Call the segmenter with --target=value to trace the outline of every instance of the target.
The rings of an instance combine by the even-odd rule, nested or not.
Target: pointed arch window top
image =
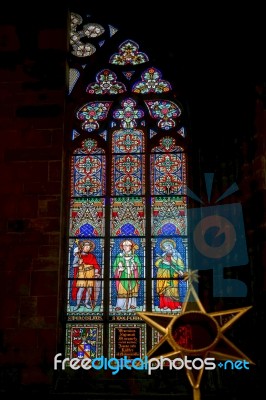
[[[101,102],[91,102],[87,103],[80,108],[77,113],[77,118],[82,121],[84,121],[82,124],[82,128],[87,131],[90,132],[95,130],[99,128],[99,123],[97,122],[106,119],[109,110],[112,103],[113,102],[103,101]]]
[[[99,95],[104,94],[108,94],[110,95],[122,93],[126,91],[126,88],[124,84],[120,82],[117,82],[117,77],[115,73],[108,69],[104,69],[97,74],[96,78],[96,82],[92,83],[87,86],[86,92],[90,94],[95,94]]]
[[[144,151],[144,135],[143,131],[134,129],[125,129],[121,130],[118,130],[114,131],[113,136],[113,140],[112,149],[113,153],[140,153]]]
[[[176,146],[176,142],[175,139],[169,136],[164,136],[159,142],[159,146],[153,148],[152,151],[153,152],[161,152],[165,153],[170,152],[184,152],[184,150],[182,147],[178,146]]]
[[[172,89],[170,84],[168,81],[161,79],[162,75],[160,71],[158,69],[151,67],[153,68],[148,68],[141,76],[142,81],[140,81],[134,84],[132,90],[135,93],[147,94],[148,93],[164,93],[168,92]]]
[[[162,129],[167,130],[175,127],[176,124],[173,118],[176,118],[180,116],[181,112],[180,108],[173,102],[168,100],[150,100],[145,102],[149,110],[150,115],[155,119],[159,119],[158,123],[158,127]]]
[[[149,61],[148,57],[145,53],[141,52],[139,52],[139,47],[137,43],[131,40],[127,40],[122,43],[119,47],[119,53],[116,53],[112,55],[109,61],[112,64],[123,65],[135,65],[144,63],[148,61]]]
[[[83,155],[90,154],[100,154],[104,153],[104,150],[100,148],[98,148],[97,143],[97,141],[89,138],[90,139],[85,139],[82,143],[80,148],[77,148],[74,152],[74,154],[85,154]]]
[[[118,109],[114,111],[113,116],[116,119],[121,120],[121,127],[126,128],[133,128],[137,126],[136,118],[137,119],[138,119],[144,116],[144,112],[143,111],[139,109],[135,109],[136,105],[136,103],[133,99],[129,98],[127,98],[127,99],[121,102],[122,108],[123,109]]]

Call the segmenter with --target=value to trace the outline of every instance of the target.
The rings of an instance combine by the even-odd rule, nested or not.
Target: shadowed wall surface
[[[115,379],[110,375],[95,375],[82,372],[68,373],[56,373],[53,369],[53,356],[62,351],[63,341],[64,306],[61,285],[63,272],[61,263],[62,233],[61,225],[64,208],[64,194],[62,190],[62,173],[64,166],[65,97],[67,92],[67,7],[45,2],[30,7],[5,5],[0,16],[0,126],[1,137],[0,158],[1,171],[0,200],[1,317],[0,322],[0,382],[2,395],[13,392],[26,393],[33,396],[72,397],[74,392],[83,397],[90,392],[90,398],[96,396],[121,398],[164,395],[190,399],[190,388],[184,377],[168,371],[148,377],[140,373],[128,375],[120,373]],[[244,392],[254,395],[262,389],[261,375],[263,368],[261,354],[263,336],[262,323],[265,319],[265,247],[266,157],[265,145],[265,71],[263,63],[264,44],[259,9],[236,20],[231,13],[224,25],[214,18],[207,18],[202,10],[202,17],[191,30],[191,11],[180,8],[180,14],[176,16],[164,9],[153,15],[143,14],[145,20],[139,20],[137,10],[132,11],[132,23],[120,17],[110,5],[102,12],[94,5],[89,12],[101,21],[108,22],[140,41],[143,48],[156,55],[160,65],[171,76],[170,63],[180,70],[178,84],[185,95],[184,101],[189,110],[193,150],[196,192],[203,191],[204,182],[201,176],[206,172],[216,172],[218,193],[223,193],[235,180],[239,186],[238,201],[242,202],[249,257],[249,263],[243,275],[248,284],[248,298],[237,302],[215,301],[215,307],[227,308],[253,305],[253,309],[232,331],[232,337],[239,347],[257,363],[253,370],[239,373],[218,373],[214,376],[206,376],[202,385],[202,398],[209,398],[241,398]],[[209,277],[204,275],[206,289],[201,292],[203,302],[211,309],[214,305],[208,291]],[[256,28],[252,23],[257,20]]]

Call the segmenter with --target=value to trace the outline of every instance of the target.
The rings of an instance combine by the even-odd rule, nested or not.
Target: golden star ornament
[[[218,360],[222,361],[239,362],[254,364],[252,361],[225,336],[225,332],[244,314],[253,306],[207,313],[202,304],[193,286],[192,281],[197,281],[197,275],[196,271],[188,272],[185,278],[189,281],[188,291],[181,310],[179,314],[172,315],[152,312],[139,312],[138,315],[149,325],[161,334],[161,340],[148,352],[147,356],[149,360],[167,358],[170,360],[178,359],[186,370],[187,377],[193,389],[193,400],[200,400],[200,384],[204,369],[210,360]],[[215,369],[215,363],[212,362],[213,368],[205,368],[208,369]]]

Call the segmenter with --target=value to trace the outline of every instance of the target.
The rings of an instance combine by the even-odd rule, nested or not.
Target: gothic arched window
[[[69,207],[67,228],[68,251],[65,268],[67,275],[66,338],[66,357],[100,357],[143,357],[147,352],[149,344],[159,341],[159,334],[150,330],[138,315],[141,310],[168,314],[179,313],[187,290],[187,282],[182,278],[188,267],[187,206],[186,185],[187,177],[186,128],[183,117],[184,111],[170,83],[161,70],[151,63],[148,56],[140,44],[131,39],[121,40],[115,39],[117,31],[115,27],[86,22],[79,14],[71,13],[69,68],[69,89],[67,107],[68,150],[67,159],[70,173],[66,171],[69,202],[65,207]]]

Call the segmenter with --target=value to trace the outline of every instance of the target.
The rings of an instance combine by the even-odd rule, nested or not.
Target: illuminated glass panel
[[[151,214],[151,228],[153,236],[165,236],[180,235],[185,236],[187,233],[187,202],[186,197],[183,197],[152,197],[151,202],[152,211]]]
[[[114,155],[112,161],[113,178],[112,185],[112,194],[117,195],[137,195],[145,193],[144,180],[144,172],[142,168],[144,161],[144,156],[129,154],[124,155]]]
[[[148,57],[145,53],[139,52],[139,47],[137,43],[131,40],[127,40],[122,43],[119,47],[119,53],[114,53],[116,54],[112,55],[109,61],[111,64],[124,65],[135,65],[143,63],[149,61]]]
[[[111,191],[112,195],[139,195],[145,193],[145,171],[144,164],[145,160],[144,155],[135,153],[139,153],[143,147],[143,134],[140,130],[127,129],[124,131],[120,130],[114,132],[112,142],[112,148],[114,153],[112,157],[112,174]]]
[[[145,199],[141,197],[137,198],[128,198],[123,197],[111,199],[111,223],[110,230],[111,236],[145,236]]]
[[[98,134],[106,141],[107,139],[107,131],[104,131]]]
[[[109,29],[109,34],[111,38],[118,30],[118,29],[111,25],[108,25]]]
[[[183,137],[186,137],[186,131],[184,127],[181,128],[176,132]]]
[[[126,40],[119,47],[119,51],[108,59],[114,71],[107,68],[100,69],[93,80],[86,82],[86,62],[76,58],[91,55],[96,50],[91,39],[102,35],[104,28],[97,24],[84,24],[79,14],[72,14],[71,47],[74,63],[70,70],[69,82],[75,89],[75,97],[79,89],[80,99],[86,98],[86,103],[74,104],[71,144],[72,154],[70,161],[70,187],[67,274],[67,339],[66,348],[67,354],[73,357],[77,354],[80,359],[98,357],[103,354],[103,343],[108,342],[108,357],[142,357],[147,354],[147,336],[154,344],[160,337],[150,330],[137,314],[140,310],[171,314],[179,314],[188,285],[182,278],[182,273],[187,270],[188,262],[186,179],[186,156],[183,148],[177,145],[185,140],[185,128],[178,126],[182,108],[170,98],[172,88],[169,82],[162,78],[162,73],[154,67],[139,68],[149,60],[146,54],[139,51],[139,46],[133,40]],[[105,38],[99,37],[94,43],[101,47]],[[84,73],[79,77],[72,73],[80,70],[84,67]],[[109,25],[110,35],[116,32]],[[157,94],[162,94],[164,98],[156,99]],[[162,136],[162,130],[167,131],[167,135]],[[133,75],[133,86],[129,87]]]
[[[89,138],[90,139],[86,139],[82,142],[81,147],[75,149],[73,153],[76,154],[100,154],[104,153],[104,150],[100,148],[97,147],[97,141]]]
[[[81,107],[78,111],[76,115],[79,120],[84,121],[81,126],[85,130],[89,132],[91,132],[98,129],[100,125],[98,121],[101,121],[106,119],[112,102],[104,101],[97,101],[95,102],[91,102],[87,103]]]
[[[146,352],[145,343],[146,345],[146,328],[145,324],[137,323],[111,323],[110,326],[109,339],[109,343],[111,343],[109,350],[109,359],[114,357],[118,359],[123,357],[127,357],[127,359],[142,358],[145,356]]]
[[[104,236],[105,232],[105,210],[104,205],[105,200],[96,198],[75,198],[71,199],[70,212],[70,217],[69,232],[70,236],[76,236],[77,238],[88,237],[95,237]]]
[[[154,148],[151,157],[151,193],[157,195],[169,195],[182,194],[185,192],[186,176],[186,158],[182,148],[175,146],[175,140],[171,137],[164,137],[160,142],[160,146]]]
[[[103,270],[104,268],[103,239],[92,238],[94,239],[70,239],[69,244],[69,270],[68,303],[68,315],[75,320],[82,319],[82,313],[93,315],[102,315],[103,307]]]
[[[71,197],[70,203],[69,238],[68,271],[68,294],[67,307],[68,321],[76,321],[103,320],[103,276],[104,254],[105,214],[105,198],[101,197],[105,194],[105,181],[102,174],[105,174],[105,157],[103,150],[97,147],[97,142],[93,139],[85,139],[81,143],[79,148],[76,148],[71,159],[71,183],[70,187]]]
[[[71,53],[77,57],[86,57],[91,55],[96,52],[95,46],[91,43],[85,40],[85,43],[83,38],[94,38],[100,36],[104,33],[104,29],[101,25],[93,23],[84,24],[82,28],[78,32],[77,28],[81,25],[83,21],[82,17],[78,14],[72,12],[70,16],[70,44],[72,48]]]
[[[104,29],[101,25],[94,23],[89,23],[83,26],[83,32],[86,37],[91,38],[97,37],[101,35],[104,31]]]
[[[120,315],[130,316],[138,311],[143,311],[145,308],[145,282],[143,279],[145,276],[145,242],[143,238],[135,237],[122,237],[111,239],[110,254],[111,265],[110,268],[110,275],[111,279],[110,284],[110,315],[122,316]]]
[[[73,156],[73,170],[72,168],[73,175],[73,183],[74,181],[73,190],[73,195],[78,196],[91,195],[95,196],[104,194],[103,181],[103,175],[105,171],[104,165],[106,160],[100,155],[88,155],[84,156],[82,155],[80,156]]]
[[[81,324],[75,323],[77,324],[66,324],[66,357],[71,358],[78,358],[81,360],[85,358],[96,358],[102,356],[103,352],[102,342],[103,332],[103,324],[85,323]]]
[[[161,73],[158,69],[151,67],[153,68],[148,68],[141,76],[142,81],[140,82],[135,83],[132,88],[132,92],[137,93],[145,94],[150,93],[165,93],[170,91],[171,87],[170,83],[162,79],[161,78],[162,74]]]
[[[187,269],[187,203],[186,197],[172,195],[184,193],[184,189],[186,180],[186,163],[185,154],[182,148],[176,145],[175,138],[168,136],[161,138],[159,146],[152,148],[151,159],[151,191],[152,195],[151,202],[151,214],[152,250],[151,261],[152,269],[152,310],[157,312],[176,313],[180,312],[187,288],[187,282],[183,280],[183,276]]]
[[[71,68],[69,71],[69,94],[71,93],[80,75],[80,73],[77,69]]]
[[[126,91],[126,89],[125,85],[120,82],[117,82],[117,78],[116,74],[108,69],[104,69],[96,75],[96,82],[89,84],[86,89],[87,93],[91,94],[95,94],[99,95],[108,94],[110,95],[122,93]]]
[[[89,139],[83,142],[81,148],[75,150],[75,155],[72,156],[71,163],[71,196],[100,196],[105,194],[105,182],[103,177],[105,176],[105,156],[102,149],[97,148],[97,141]]]
[[[152,193],[161,195],[162,194],[177,194],[182,193],[183,186],[182,175],[182,152],[181,155],[175,154],[158,154],[154,155],[151,159],[151,166],[154,173],[152,181]]]
[[[96,52],[96,47],[90,43],[87,43],[85,44],[78,40],[73,41],[72,47],[73,49],[72,54],[78,57],[85,57],[90,56],[94,53]],[[78,36],[74,35],[73,34],[73,38],[78,38]]]
[[[160,339],[164,336],[163,335],[152,327],[152,347],[151,345],[152,349],[158,342],[159,344]]]
[[[121,102],[122,108],[120,109],[115,110],[113,114],[114,119],[116,119],[120,120],[120,123],[121,127],[126,129],[130,128],[134,128],[138,125],[136,120],[141,118],[144,116],[144,112],[140,109],[136,109],[136,103],[133,99],[129,98],[126,99]]]
[[[72,133],[72,140],[76,139],[79,135],[80,137],[80,133],[75,130],[73,130]]]
[[[123,71],[123,75],[129,80],[131,80],[132,77],[135,72],[136,71]]]
[[[155,137],[153,136],[157,135],[157,132],[151,129],[149,130],[150,134],[150,138]]]
[[[143,131],[134,129],[125,129],[123,130],[118,130],[113,132],[112,148],[112,152],[115,153],[140,153],[144,151],[144,135]]]
[[[182,152],[184,151],[182,147],[176,146],[176,140],[173,138],[169,136],[164,136],[160,141],[160,145],[152,149],[152,153],[158,153],[163,152],[167,153],[174,152]]]
[[[175,119],[180,116],[181,112],[180,108],[173,101],[165,100],[147,100],[145,102],[152,118],[160,120],[158,122],[158,127],[162,129],[167,130],[174,128],[176,125]]]
[[[155,279],[153,281],[152,307],[153,311],[165,312],[169,313],[181,311],[182,303],[184,300],[187,288],[187,282],[182,279],[183,274],[187,269],[187,239],[179,236],[170,236],[168,237],[159,237],[152,239],[152,274]]]

